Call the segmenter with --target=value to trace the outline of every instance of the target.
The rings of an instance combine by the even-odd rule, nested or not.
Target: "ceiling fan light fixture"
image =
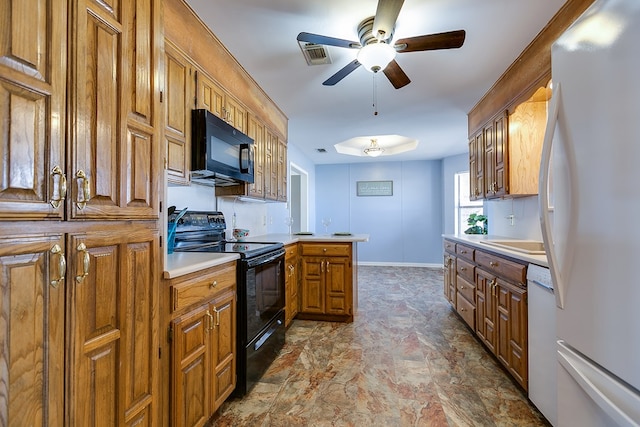
[[[378,146],[377,139],[371,139],[371,145],[363,150],[365,154],[371,157],[377,157],[381,155],[384,151],[383,147]]]
[[[376,43],[371,43],[364,46],[358,51],[357,58],[358,62],[364,66],[369,71],[375,73],[385,69],[388,64],[395,58],[396,50],[388,44],[384,42],[378,42]]]

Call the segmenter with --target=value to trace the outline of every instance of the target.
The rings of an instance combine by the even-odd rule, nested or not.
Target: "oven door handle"
[[[274,252],[254,258],[246,260],[248,268],[252,268],[261,265],[270,263],[277,260],[285,255],[285,249],[280,249]]]
[[[258,350],[269,338],[282,324],[282,320],[278,319],[272,327],[266,332],[264,334],[254,345],[254,350]]]

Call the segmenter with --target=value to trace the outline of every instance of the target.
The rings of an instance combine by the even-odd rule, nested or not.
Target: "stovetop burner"
[[[222,212],[192,211],[187,211],[177,223],[174,251],[179,252],[199,252],[238,253],[243,258],[253,258],[283,248],[283,243],[279,242],[228,241],[224,239],[226,228],[226,222]],[[171,214],[168,222],[175,220],[177,214]]]

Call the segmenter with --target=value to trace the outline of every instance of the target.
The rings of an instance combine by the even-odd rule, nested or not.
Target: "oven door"
[[[245,344],[249,342],[259,334],[278,314],[285,307],[284,270],[284,250],[280,250],[259,257],[243,260],[246,270],[246,285],[244,289],[246,293],[246,327]]]

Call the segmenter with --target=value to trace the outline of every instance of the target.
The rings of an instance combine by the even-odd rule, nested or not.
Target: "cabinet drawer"
[[[457,285],[457,289],[459,293],[463,295],[468,301],[475,301],[475,285],[471,282],[468,281],[461,277],[458,277],[457,282],[456,280]]]
[[[464,297],[459,291],[457,294],[457,305],[456,310],[467,324],[471,327],[471,329],[475,330],[475,306],[466,299]]]
[[[475,266],[472,264],[461,259],[456,259],[456,271],[458,276],[465,278],[468,282],[473,282],[475,278],[474,270]]]
[[[485,269],[505,279],[516,283],[525,284],[526,282],[526,265],[521,264],[506,259],[493,254],[480,251],[476,251],[476,262]]]
[[[209,298],[224,290],[231,288],[235,288],[236,282],[236,266],[235,262],[211,269],[205,270],[202,276],[190,280],[175,284],[171,288],[171,303],[172,311],[176,311]]]
[[[298,255],[298,246],[296,243],[285,246],[285,258],[287,261],[294,258]]]
[[[474,261],[474,257],[475,249],[472,247],[464,245],[463,245],[459,243],[457,244],[456,245],[456,254],[470,261]]]
[[[302,256],[350,256],[352,251],[351,248],[351,244],[336,244],[314,243],[306,243],[302,245]]]
[[[444,245],[443,243],[444,250],[445,252],[454,253],[455,253],[456,249],[456,243],[455,243],[452,241],[448,240],[444,240]]]

